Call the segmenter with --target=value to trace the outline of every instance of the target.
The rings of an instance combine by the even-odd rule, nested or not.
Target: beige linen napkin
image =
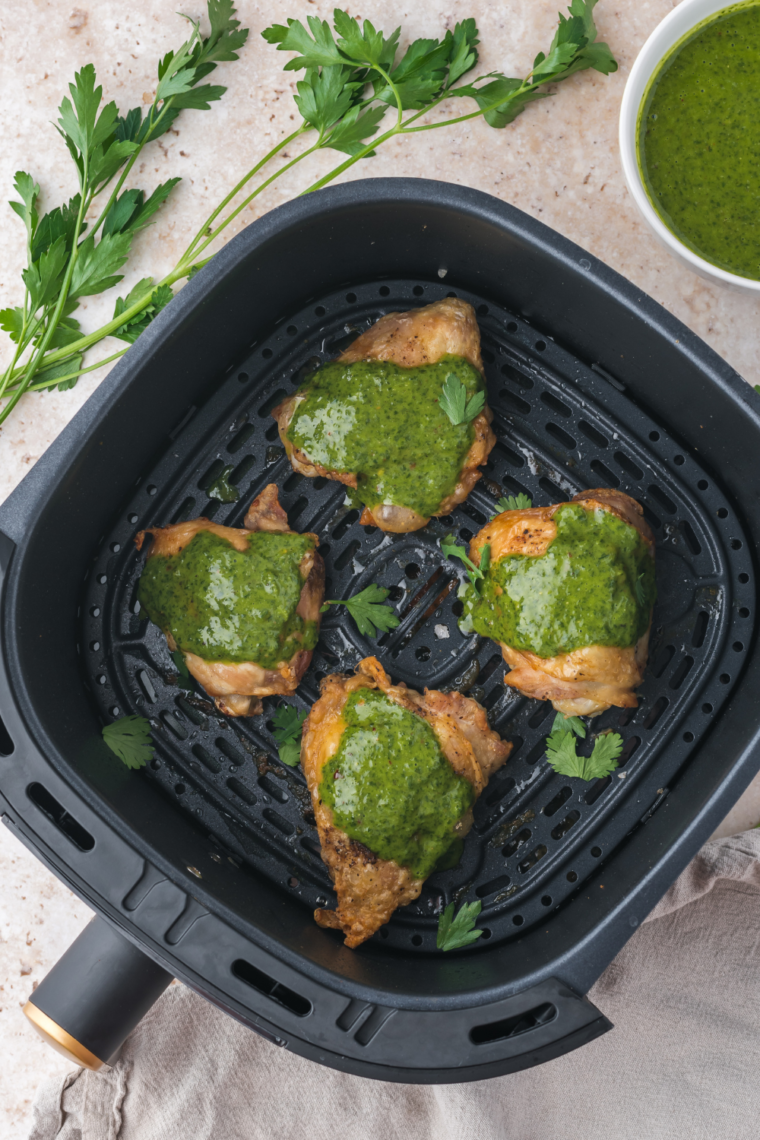
[[[551,1140],[756,1140],[760,1130],[760,831],[752,831],[707,844],[592,989],[589,997],[616,1025],[610,1033],[575,1052],[534,1069],[484,1082],[432,1087],[382,1083],[334,1072],[270,1045],[181,986],[172,986],[128,1039],[112,1071],[98,1074],[80,1070],[42,1085],[35,1100],[31,1140],[300,1140]]]

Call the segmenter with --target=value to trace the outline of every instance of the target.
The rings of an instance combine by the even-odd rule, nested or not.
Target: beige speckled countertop
[[[616,137],[619,105],[628,71],[646,36],[675,5],[676,0],[600,0],[596,15],[601,37],[609,42],[622,66],[610,79],[587,71],[564,84],[555,98],[536,104],[512,126],[498,133],[480,121],[391,143],[375,158],[355,166],[348,177],[383,175],[426,176],[473,186],[516,205],[577,242],[636,283],[699,334],[751,383],[760,383],[760,342],[756,301],[709,284],[675,262],[653,239],[635,212],[621,176]],[[5,0],[0,7],[0,104],[5,110],[4,144],[0,153],[1,197],[9,198],[14,171],[28,169],[42,185],[44,209],[75,192],[71,161],[50,123],[74,69],[92,60],[107,94],[125,111],[154,89],[155,61],[184,34],[172,0],[39,0]],[[281,71],[284,57],[262,43],[260,29],[289,16],[328,15],[333,5],[325,0],[237,0],[242,20],[253,32],[240,64],[223,65],[212,81],[229,85],[228,95],[209,112],[187,115],[149,151],[136,184],[149,188],[177,173],[184,179],[160,221],[139,238],[126,285],[83,304],[83,327],[95,328],[112,314],[114,297],[139,278],[168,271],[200,222],[244,170],[292,127],[292,91],[298,75]],[[87,921],[88,909],[55,880],[4,828],[0,830],[0,1135],[8,1140],[27,1136],[29,1105],[37,1082],[47,1074],[66,1071],[67,1063],[36,1040],[20,1012],[27,995]],[[557,0],[364,0],[347,8],[384,28],[403,25],[402,40],[435,33],[472,14],[480,26],[482,71],[526,72],[537,50],[547,47],[556,18]],[[105,375],[96,370],[70,392],[27,396],[0,432],[0,501],[13,489]],[[1,209],[0,307],[18,302],[25,243],[21,224],[8,209]],[[241,216],[241,227],[308,185],[303,166],[288,174]],[[719,829],[720,835],[742,830],[760,820],[760,781],[754,782]],[[336,164],[332,152],[309,158],[309,182]],[[115,350],[98,347],[89,364]],[[202,10],[200,0],[192,0],[191,15]],[[7,355],[8,341],[3,337],[0,361]]]

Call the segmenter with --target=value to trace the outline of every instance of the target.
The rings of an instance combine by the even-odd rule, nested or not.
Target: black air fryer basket
[[[278,1045],[352,1074],[412,1082],[465,1081],[510,1072],[561,1055],[611,1028],[584,994],[744,789],[758,768],[754,558],[750,535],[760,516],[759,398],[721,359],[654,302],[578,247],[510,206],[479,192],[425,180],[377,179],[323,191],[274,210],[232,241],[149,328],[0,510],[0,556],[3,568],[0,802],[4,822],[101,917],[58,967],[58,984],[42,983],[33,1001],[103,1061],[172,975]],[[459,867],[430,877],[418,902],[401,910],[358,952],[345,949],[340,933],[317,928],[311,911],[334,902],[302,774],[280,765],[269,727],[276,700],[266,699],[264,717],[231,721],[219,716],[200,688],[183,689],[161,633],[136,618],[135,593],[141,562],[132,542],[138,529],[202,515],[238,527],[251,500],[268,482],[276,482],[293,528],[319,533],[331,598],[345,597],[373,581],[389,587],[401,624],[376,643],[362,638],[344,611],[331,610],[295,703],[308,708],[323,676],[375,652],[394,679],[416,687],[457,688],[482,702],[495,729],[514,742],[513,754],[482,795]],[[626,742],[617,773],[591,784],[554,774],[543,755],[553,709],[503,686],[504,664],[494,643],[457,629],[458,567],[442,558],[437,540],[450,529],[467,541],[489,517],[500,494],[525,492],[540,506],[597,486],[618,487],[640,501],[657,538],[658,590],[650,662],[637,710],[610,709],[597,724],[620,732]],[[482,480],[463,506],[414,535],[389,535],[361,525],[340,484],[292,473],[269,412],[318,361],[330,359],[381,314],[458,295],[477,308],[497,442]],[[129,772],[104,746],[100,726],[127,712],[150,717],[157,754],[144,773]],[[443,954],[435,949],[438,915],[447,902],[482,899],[482,939],[465,951]],[[234,505],[208,500],[207,487],[229,464],[241,497]]]

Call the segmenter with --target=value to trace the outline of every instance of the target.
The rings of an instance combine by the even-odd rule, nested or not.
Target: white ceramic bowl
[[[642,48],[633,66],[625,88],[621,107],[619,127],[619,140],[624,175],[632,197],[643,217],[655,234],[669,250],[696,272],[709,279],[730,286],[743,292],[760,293],[760,283],[724,270],[707,261],[682,243],[663,222],[651,203],[642,180],[637,157],[637,140],[639,112],[651,78],[668,52],[700,23],[721,10],[735,6],[726,0],[683,0],[655,29]]]

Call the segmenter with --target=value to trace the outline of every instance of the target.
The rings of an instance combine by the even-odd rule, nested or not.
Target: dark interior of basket
[[[138,529],[203,516],[238,527],[251,500],[268,482],[276,483],[293,529],[317,532],[327,572],[327,598],[345,598],[374,581],[388,588],[401,624],[376,642],[362,638],[343,608],[328,611],[310,669],[292,702],[308,708],[318,696],[320,679],[332,671],[349,671],[362,657],[375,653],[394,680],[419,688],[457,689],[483,703],[492,726],[514,744],[512,755],[481,795],[459,866],[430,876],[418,902],[400,910],[373,938],[379,946],[421,954],[435,949],[438,913],[451,899],[482,899],[484,936],[468,953],[517,935],[571,901],[588,877],[652,808],[651,795],[639,795],[644,779],[662,797],[726,698],[741,666],[748,636],[750,552],[736,523],[728,531],[729,505],[711,477],[602,370],[592,371],[519,318],[466,291],[427,281],[366,282],[323,297],[286,319],[227,376],[206,405],[187,414],[166,453],[113,523],[95,554],[83,599],[80,650],[85,679],[105,723],[128,712],[150,717],[157,755],[139,779],[149,779],[211,839],[215,860],[232,862],[268,879],[305,909],[334,903],[302,773],[282,766],[269,728],[279,698],[267,698],[262,718],[223,718],[199,687],[184,688],[160,630],[137,619],[136,586],[143,562],[132,541]],[[503,683],[505,666],[494,642],[459,632],[457,591],[463,568],[443,558],[438,539],[450,530],[466,543],[494,512],[498,496],[523,492],[538,506],[566,500],[581,489],[617,487],[639,500],[656,536],[658,593],[647,673],[636,710],[609,709],[593,725],[622,733],[625,746],[616,773],[592,784],[554,774],[545,758],[545,739],[555,717],[550,703],[524,699]],[[383,313],[427,303],[448,295],[460,295],[477,309],[497,443],[474,493],[452,514],[411,535],[390,535],[360,524],[341,484],[292,472],[269,412],[318,363],[332,358]],[[233,505],[210,499],[206,491],[224,467],[241,496]]]

